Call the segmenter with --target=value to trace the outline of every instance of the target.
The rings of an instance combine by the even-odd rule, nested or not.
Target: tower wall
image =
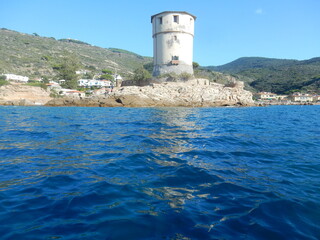
[[[185,12],[162,12],[151,17],[153,29],[153,51],[154,63],[153,76],[156,76],[168,73],[174,73],[178,74],[185,73],[193,74],[193,68],[192,64],[193,58],[193,48],[194,26],[195,16]]]

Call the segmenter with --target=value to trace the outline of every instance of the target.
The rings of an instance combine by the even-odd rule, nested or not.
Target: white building
[[[29,77],[23,76],[12,74],[3,74],[6,76],[6,80],[8,81],[12,80],[13,81],[19,82],[23,82],[25,83],[29,81]]]
[[[194,24],[196,17],[186,12],[165,11],[151,16],[153,43],[153,58],[154,63],[153,76],[156,76],[172,72],[178,74],[184,73],[193,74],[193,48],[194,28]]]
[[[77,75],[90,73],[92,71],[84,70],[80,70],[76,71],[76,73]]]
[[[60,89],[60,95],[70,97],[77,98],[81,98],[85,97],[85,93],[84,92],[73,89]]]
[[[278,95],[274,93],[268,92],[258,92],[260,93],[256,93],[255,95],[257,99],[262,100],[276,100],[278,99]]]
[[[79,80],[78,81],[78,86],[87,87],[111,87],[111,81],[107,80],[103,80],[87,79],[81,79]]]
[[[314,102],[320,102],[320,95],[315,95],[313,99]]]
[[[292,101],[297,102],[313,102],[314,98],[314,97],[312,94],[302,93],[297,92],[299,93],[294,93],[292,96]]]

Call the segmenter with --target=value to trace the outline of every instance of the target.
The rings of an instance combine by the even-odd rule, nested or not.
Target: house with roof
[[[303,93],[298,92],[293,94],[292,93],[291,100],[294,102],[313,102],[314,99],[314,95],[313,94]]]
[[[73,89],[61,89],[59,93],[61,94],[59,95],[75,98],[81,98],[85,97],[85,93],[84,92]]]
[[[320,102],[320,95],[314,95],[313,100],[315,102]]]
[[[278,100],[277,96],[278,96],[277,94],[269,92],[260,92],[255,94],[254,93],[255,98],[259,100]]]
[[[111,87],[111,85],[112,85],[110,80],[104,80],[88,79],[81,79],[79,80],[78,81],[78,86],[83,87],[89,87],[87,88],[94,87],[100,88],[103,87]]]

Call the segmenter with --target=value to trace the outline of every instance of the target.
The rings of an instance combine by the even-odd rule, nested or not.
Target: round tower
[[[194,27],[194,22],[196,17],[186,12],[174,11],[165,11],[151,16],[153,43],[153,61],[154,65],[153,72],[153,76],[157,76],[168,73],[174,73],[179,74],[184,73],[193,74],[193,49]]]

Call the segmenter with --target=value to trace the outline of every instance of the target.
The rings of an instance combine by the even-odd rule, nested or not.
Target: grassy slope
[[[59,41],[53,38],[49,38],[30,35],[4,29],[0,29],[0,73],[12,73],[24,75],[31,77],[39,77],[48,76],[49,78],[54,74],[52,66],[57,63],[61,57],[67,54],[79,59],[83,66],[83,69],[93,69],[97,72],[103,69],[117,70],[117,72],[123,75],[130,74],[137,68],[151,62],[153,58],[140,56],[134,53],[121,49],[112,48],[106,49],[87,44],[80,41],[78,43],[67,40]],[[230,74],[240,80],[244,81],[250,90],[263,91],[271,91],[277,93],[286,93],[297,90],[310,90],[320,92],[320,58],[315,58],[305,61],[251,57],[245,57],[224,65],[215,67],[206,67],[201,71],[200,75],[221,83],[227,82],[227,78],[212,71],[216,71]]]
[[[127,74],[132,72],[137,68],[153,60],[149,57],[143,57],[133,53],[124,50],[122,51],[118,49],[106,49],[89,45],[63,41],[58,41],[53,38],[49,38],[30,35],[4,29],[0,29],[0,73],[12,73],[25,75],[33,77],[50,76],[53,74],[52,65],[58,62],[62,56],[68,54],[79,59],[84,68],[100,70],[103,69],[109,69],[113,70],[116,68],[119,74]]]

